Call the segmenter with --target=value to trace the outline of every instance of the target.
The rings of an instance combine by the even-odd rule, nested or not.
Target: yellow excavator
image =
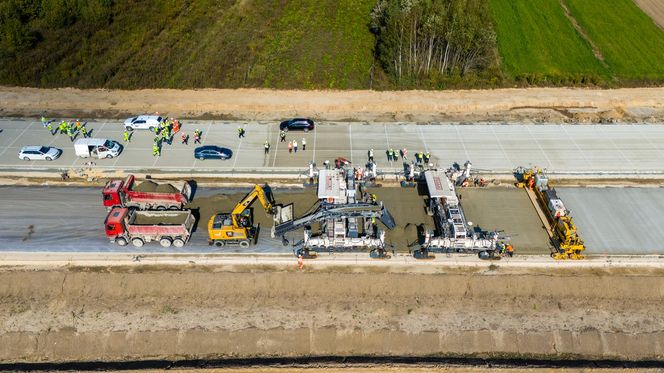
[[[229,244],[238,244],[244,248],[249,247],[250,244],[255,244],[258,237],[258,227],[253,226],[253,219],[251,206],[257,198],[267,213],[271,215],[275,213],[274,201],[268,184],[264,186],[256,185],[241,201],[237,203],[232,212],[228,213],[219,213],[211,217],[208,223],[209,244],[213,244],[218,247],[222,247]]]
[[[585,258],[582,252],[586,249],[583,241],[578,234],[577,229],[569,212],[564,206],[563,202],[557,195],[555,189],[549,186],[548,178],[541,169],[520,167],[515,170],[515,175],[517,179],[516,186],[526,190],[544,225],[555,247],[555,252],[551,253],[554,259],[571,259],[576,260]]]

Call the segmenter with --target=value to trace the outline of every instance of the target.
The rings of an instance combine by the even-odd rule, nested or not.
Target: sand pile
[[[140,192],[155,192],[157,188],[158,184],[150,180],[146,180],[136,185],[135,185],[133,189],[134,190]]]
[[[158,184],[155,191],[159,193],[176,193],[180,191],[177,189],[172,185],[168,183]]]
[[[134,186],[133,190],[141,192],[146,192],[153,193],[151,192],[164,193],[175,193],[180,191],[172,185],[168,183],[163,183],[159,184],[151,180],[146,180]]]

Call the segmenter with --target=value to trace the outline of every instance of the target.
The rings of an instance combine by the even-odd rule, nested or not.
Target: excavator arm
[[[231,213],[234,225],[238,227],[238,217],[254,203],[257,198],[265,210],[269,214],[274,214],[274,203],[271,190],[266,183],[265,186],[255,185],[254,189],[250,192],[236,205]]]

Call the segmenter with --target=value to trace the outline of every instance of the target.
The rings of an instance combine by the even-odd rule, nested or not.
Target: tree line
[[[418,85],[421,81],[452,76],[464,76],[469,73],[483,70],[495,63],[495,53],[496,37],[492,24],[486,0],[378,0],[371,14],[371,30],[376,36],[376,45],[375,54],[382,67],[399,86]]]

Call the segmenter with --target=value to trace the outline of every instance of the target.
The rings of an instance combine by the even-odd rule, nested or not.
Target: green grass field
[[[607,71],[592,53],[592,49],[588,44],[575,30],[564,14],[558,0],[490,0],[490,6],[496,27],[497,41],[503,70],[508,76],[513,78],[527,74],[537,74],[547,77],[566,76],[572,74],[593,74],[599,76],[607,76]]]
[[[613,75],[620,80],[635,81],[664,80],[664,32],[631,0],[565,0],[572,14],[601,51]]]
[[[664,32],[631,0],[563,0],[570,12],[588,38],[597,48],[601,54],[603,62],[594,55],[592,46],[575,28],[564,12],[560,0],[489,0],[497,33],[497,41],[503,70],[508,78],[519,80],[523,76],[528,77],[528,83],[541,84],[562,84],[566,85],[587,84],[615,85],[660,82],[664,79]]]
[[[369,80],[374,38],[367,25],[375,0],[192,0],[130,1],[115,1],[112,7],[112,23],[88,28],[82,20],[61,28],[51,27],[41,19],[32,20],[29,26],[44,37],[34,48],[0,59],[0,83],[49,87],[62,86],[121,88],[166,87],[242,87],[307,88],[367,88]]]

